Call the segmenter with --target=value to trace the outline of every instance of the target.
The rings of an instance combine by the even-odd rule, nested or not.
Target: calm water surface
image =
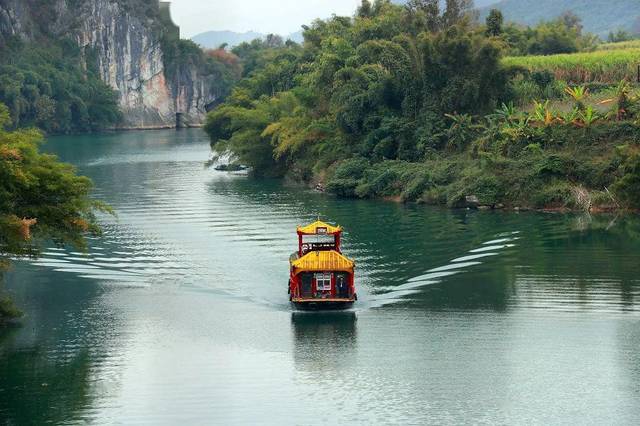
[[[640,420],[640,222],[637,218],[459,211],[367,201],[342,201],[274,181],[258,181],[202,168],[210,150],[205,136],[200,130],[119,133],[114,135],[55,138],[45,147],[95,180],[97,196],[114,206],[118,218],[104,217],[104,236],[91,240],[88,253],[51,248],[37,262],[19,262],[5,283],[27,315],[22,327],[0,333],[0,424],[178,424],[336,424],[449,424],[472,423],[525,424],[637,424]],[[296,313],[287,305],[287,258],[296,246],[295,227],[318,216],[346,227],[345,252],[356,260],[360,301],[352,312],[333,314]]]

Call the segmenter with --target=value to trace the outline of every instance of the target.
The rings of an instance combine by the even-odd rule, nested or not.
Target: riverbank
[[[316,167],[306,170],[294,166],[285,172],[285,180],[290,184],[301,185],[347,199],[379,199],[400,203],[413,203],[485,210],[536,211],[545,212],[638,213],[640,205],[640,128],[633,122],[603,122],[587,129],[562,126],[532,126],[522,129],[518,134],[499,135],[492,139],[483,134],[468,144],[464,150],[446,149],[441,152],[433,151],[421,162],[394,160],[373,161],[359,156],[337,161],[318,171]]]
[[[414,202],[460,208],[490,208],[518,210],[611,212],[616,211],[637,211],[639,205],[640,159],[639,133],[637,125],[630,123],[604,123],[589,129],[568,128],[563,126],[529,127],[489,139],[486,135],[479,135],[462,151],[449,150],[440,153],[432,152],[424,162],[411,162],[392,160],[372,162],[362,158],[342,160],[315,177],[314,184],[320,183],[329,192],[345,198],[381,198],[405,202]]]
[[[605,79],[595,87],[593,77],[585,76],[585,82],[568,79],[566,71],[554,73],[550,64],[564,64],[562,58],[553,57],[538,69],[503,61],[504,45],[461,24],[438,32],[407,28],[404,24],[413,17],[409,10],[388,5],[373,14],[356,15],[353,19],[319,22],[305,31],[306,43],[302,46],[265,47],[252,54],[239,54],[243,62],[260,57],[270,66],[259,67],[240,81],[229,98],[208,114],[205,129],[210,136],[213,150],[251,168],[258,176],[282,177],[324,188],[342,198],[387,199],[455,207],[522,209],[569,211],[618,211],[640,209],[640,87],[629,81],[629,61],[619,68],[613,57],[621,51],[612,48]],[[368,27],[386,28],[394,21],[397,26],[372,38]],[[580,61],[569,62],[568,69]]]

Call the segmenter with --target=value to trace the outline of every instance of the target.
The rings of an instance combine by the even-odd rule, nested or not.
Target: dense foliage
[[[116,95],[113,90],[100,80],[96,67],[97,61],[91,51],[82,52],[73,40],[49,41],[46,46],[34,43],[27,43],[17,39],[13,39],[0,46],[0,101],[9,106],[14,126],[19,127],[36,126],[47,132],[56,133],[84,132],[113,126],[119,121],[120,117]]]
[[[504,24],[496,13],[486,27],[472,24],[467,9],[461,7],[455,19],[438,10],[438,1],[418,0],[397,7],[386,1],[364,2],[354,18],[335,17],[327,21],[317,21],[304,31],[304,45],[265,45],[261,42],[241,45],[235,51],[249,71],[226,102],[209,114],[206,129],[218,154],[231,154],[237,162],[251,166],[256,174],[282,176],[325,185],[330,192],[347,197],[388,197],[454,206],[475,205],[538,208],[613,208],[638,206],[637,192],[638,98],[634,87],[624,83],[600,93],[613,98],[592,97],[587,87],[568,86],[548,70],[528,70],[522,66],[505,65],[500,53],[510,50],[503,37]],[[577,29],[580,23],[568,15],[555,25]]]
[[[494,36],[505,44],[507,54],[514,56],[531,55],[551,55],[595,50],[599,40],[597,36],[583,31],[582,20],[576,15],[571,12],[566,12],[556,19],[549,21],[543,21],[532,27],[526,27],[509,22],[506,26],[502,23],[504,19],[500,11],[493,9],[486,18],[488,36]]]
[[[438,16],[436,31],[427,30],[433,21],[418,8],[394,6],[385,0],[373,3],[364,2],[355,19],[335,17],[327,21],[317,21],[304,32],[305,42],[303,47],[293,44],[278,46],[242,45],[234,50],[247,65],[248,75],[233,92],[228,101],[209,116],[207,130],[213,139],[216,151],[233,151],[241,161],[253,167],[256,172],[279,175],[292,168],[303,178],[320,172],[327,166],[345,157],[358,156],[380,160],[385,159],[418,160],[431,150],[442,148],[443,142],[441,135],[446,126],[445,112],[476,113],[490,111],[507,97],[507,74],[500,64],[500,50],[496,43],[469,30],[465,9]]]
[[[90,199],[89,195],[92,185],[91,180],[76,175],[72,166],[58,162],[54,156],[38,153],[38,146],[42,139],[41,134],[35,130],[5,131],[11,122],[8,108],[0,103],[0,269],[8,267],[10,258],[37,256],[42,241],[51,240],[59,244],[70,244],[80,247],[84,245],[83,235],[88,232],[98,232],[94,214],[95,209],[106,209],[103,205]],[[14,316],[18,313],[6,298],[0,297],[0,324],[8,317]]]

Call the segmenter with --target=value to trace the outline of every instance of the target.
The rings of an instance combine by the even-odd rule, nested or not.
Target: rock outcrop
[[[123,119],[121,127],[130,129],[175,127],[178,114],[185,125],[196,126],[203,124],[207,106],[215,102],[218,96],[213,87],[210,77],[202,75],[194,65],[178,64],[172,76],[168,76],[162,42],[162,35],[167,31],[178,31],[171,21],[167,22],[168,5],[165,1],[149,5],[150,1],[134,0],[0,0],[0,44],[3,36],[17,36],[25,40],[42,42],[47,37],[67,37],[75,40],[85,52],[85,60],[96,60],[101,79],[118,93]],[[142,8],[156,8],[157,14],[136,13],[135,6]]]

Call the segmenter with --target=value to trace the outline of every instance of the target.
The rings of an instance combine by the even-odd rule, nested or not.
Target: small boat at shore
[[[295,307],[302,309],[343,309],[351,307],[357,299],[354,282],[354,275],[355,263],[341,253],[341,244],[342,228],[330,225],[319,220],[309,225],[297,228],[298,242],[298,250],[290,256],[290,269],[289,288],[290,300]]]
[[[233,164],[221,164],[213,168],[217,171],[232,172],[246,171],[248,170],[248,166],[236,164],[231,163]]]

